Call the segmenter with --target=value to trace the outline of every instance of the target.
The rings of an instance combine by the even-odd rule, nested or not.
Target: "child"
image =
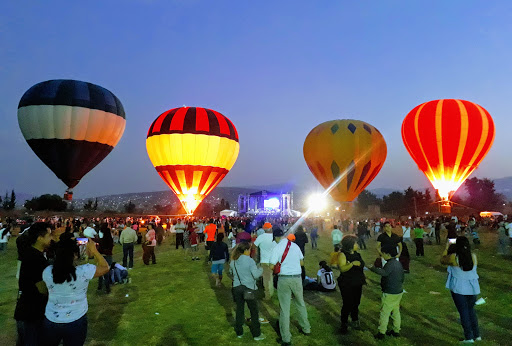
[[[198,246],[198,236],[194,228],[190,232],[189,237],[189,241],[191,248],[191,252],[192,250],[195,254],[197,252]],[[199,260],[199,257],[193,255],[192,260]]]
[[[338,257],[341,251],[341,246],[340,244],[336,244],[335,246],[334,244],[334,250],[330,255],[329,265],[332,267],[332,266],[336,266],[337,268],[338,262]]]
[[[378,332],[375,336],[376,339],[383,339],[387,335],[398,337],[401,327],[400,302],[402,298],[403,292],[404,273],[401,263],[394,257],[398,254],[395,246],[384,246],[381,250],[383,259],[387,262],[383,268],[377,268],[373,266],[368,269],[382,276],[381,281],[382,294],[380,315]],[[390,313],[393,320],[393,330],[387,331]]]

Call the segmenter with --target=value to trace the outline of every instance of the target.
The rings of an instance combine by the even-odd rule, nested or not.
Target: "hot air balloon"
[[[65,196],[69,201],[72,197],[72,190],[86,174],[96,166],[109,154],[119,141],[123,134],[126,122],[124,109],[118,98],[110,91],[94,84],[75,80],[49,80],[35,85],[26,91],[19,102],[18,111],[18,120],[21,131],[28,144],[36,154],[68,187]]]
[[[407,114],[402,125],[402,138],[406,148],[418,167],[427,177],[438,192],[445,211],[449,212],[449,199],[477,167],[491,148],[495,134],[494,123],[489,113],[482,107],[477,104],[467,101],[454,99],[441,99],[420,104]]]
[[[325,122],[315,127],[307,136],[303,147],[304,158],[310,170],[323,187],[327,189],[333,187],[330,194],[338,202],[351,202],[366,188],[379,172],[386,158],[387,148],[384,138],[378,130],[370,124],[357,120],[344,119]]]
[[[239,152],[239,143],[237,130],[231,121],[222,114],[210,109],[195,107],[184,107],[168,110],[157,117],[150,127],[147,135],[146,146],[149,158],[160,176],[177,196],[188,214],[192,214],[201,202],[223,179],[235,163]]]

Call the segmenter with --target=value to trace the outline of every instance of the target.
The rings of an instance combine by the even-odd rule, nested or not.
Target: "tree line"
[[[418,190],[409,187],[403,191],[395,191],[380,198],[372,192],[365,190],[359,195],[355,203],[356,212],[363,213],[367,212],[370,205],[375,205],[379,206],[382,212],[403,215],[421,215],[427,212],[433,212],[438,211],[438,202],[441,198],[437,195],[433,197],[430,189]],[[495,191],[494,181],[487,178],[480,179],[475,177],[466,180],[459,190],[465,189],[467,197],[463,197],[461,192],[457,193],[451,198],[452,202],[474,209],[476,211],[501,211],[506,201],[504,196]]]

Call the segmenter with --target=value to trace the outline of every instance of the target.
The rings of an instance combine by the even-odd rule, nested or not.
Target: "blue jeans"
[[[85,315],[78,320],[68,323],[55,323],[45,319],[44,325],[45,331],[46,341],[45,345],[54,346],[52,345],[58,346],[62,340],[65,346],[83,345],[85,342],[87,334],[87,315]]]
[[[128,269],[129,268],[133,268],[133,260],[134,244],[132,243],[128,243],[130,244],[123,244],[123,267],[127,267],[127,257],[129,257]]]
[[[479,330],[478,321],[474,307],[476,300],[476,295],[463,295],[451,292],[452,297],[460,316],[460,320],[464,331],[464,335],[466,340],[470,340],[475,339],[480,336]]]

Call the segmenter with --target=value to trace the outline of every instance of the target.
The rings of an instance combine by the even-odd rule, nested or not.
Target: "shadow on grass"
[[[130,284],[112,286],[112,293],[108,295],[102,292],[98,292],[92,293],[96,295],[94,305],[95,305],[94,314],[88,313],[89,324],[94,325],[94,328],[89,328],[89,335],[88,339],[95,342],[109,342],[115,340],[118,328],[123,316],[125,308],[128,304],[136,302],[138,299],[138,287]],[[129,293],[129,297],[125,296]]]
[[[180,324],[170,326],[170,327],[164,332],[160,341],[157,345],[193,345],[195,344],[191,338],[186,334],[184,326]]]
[[[233,314],[234,304],[230,286],[226,287],[224,281],[220,287],[216,287],[215,281],[211,276],[211,267],[206,262],[203,264],[203,268],[208,276],[211,290],[212,289],[215,294],[217,302],[224,308],[226,319],[233,327],[235,322]],[[226,276],[226,268],[224,268],[224,276]]]

